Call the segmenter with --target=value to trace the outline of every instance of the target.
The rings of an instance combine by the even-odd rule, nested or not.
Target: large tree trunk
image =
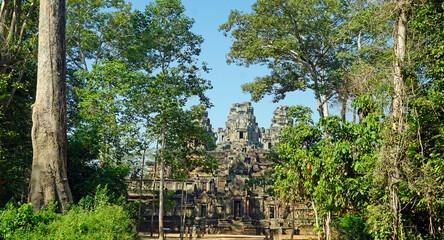
[[[40,0],[40,7],[38,49],[38,68],[36,102],[32,107],[32,118],[33,122],[32,131],[33,159],[32,170],[30,184],[29,200],[37,211],[52,200],[58,201],[64,210],[70,201],[72,201],[72,197],[67,178],[67,147],[66,124],[66,101],[65,97],[66,85],[65,36],[65,0]]]

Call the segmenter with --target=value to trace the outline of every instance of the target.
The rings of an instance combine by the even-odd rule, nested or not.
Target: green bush
[[[371,237],[366,231],[365,218],[357,214],[353,213],[349,213],[341,217],[339,217],[335,220],[336,226],[338,233],[338,239],[343,240],[362,240],[371,239]]]
[[[129,215],[122,206],[102,204],[89,211],[85,210],[79,207],[75,207],[66,214],[58,221],[52,222],[47,228],[48,233],[46,237],[50,239],[134,239],[137,233],[134,229],[132,221],[129,217]]]
[[[49,203],[46,207],[41,209],[39,212],[35,213],[31,204],[29,203],[24,204],[20,203],[16,203],[12,202],[7,203],[6,207],[0,215],[4,216],[0,219],[0,239],[24,239],[26,238],[17,237],[17,235],[22,235],[27,232],[31,232],[35,230],[60,218],[60,214],[57,214],[55,210],[56,210],[57,206],[54,202]]]
[[[61,239],[137,239],[137,233],[135,229],[134,221],[131,217],[132,213],[128,204],[121,202],[119,204],[111,203],[106,188],[98,189],[94,197],[87,196],[79,202],[79,206],[74,206],[64,214],[56,213],[56,203],[51,203],[45,208],[36,213],[33,213],[33,207],[29,204],[20,204],[8,203],[6,209],[0,212],[3,216],[0,222],[0,239]]]

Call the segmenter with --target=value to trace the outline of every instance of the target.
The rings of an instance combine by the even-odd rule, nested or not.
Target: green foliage
[[[93,136],[96,138],[95,147],[98,151],[98,159],[104,163],[122,163],[124,156],[131,155],[135,148],[142,139],[138,138],[139,130],[136,120],[133,116],[131,109],[134,99],[133,100],[132,88],[144,77],[141,73],[130,71],[125,63],[118,61],[106,62],[99,65],[94,65],[91,71],[81,71],[77,72],[78,77],[86,84],[80,88],[74,88],[79,100],[79,125],[75,127],[78,134],[73,136],[86,137],[90,138]]]
[[[214,139],[208,132],[199,126],[205,108],[210,106],[209,100],[203,93],[212,87],[209,81],[200,77],[200,71],[207,72],[208,70],[205,63],[199,66],[196,59],[200,53],[200,46],[203,41],[202,37],[190,31],[195,21],[186,16],[184,7],[179,0],[158,0],[148,4],[145,11],[137,11],[130,21],[132,35],[135,36],[133,47],[125,49],[121,54],[133,69],[145,71],[150,76],[144,81],[140,81],[135,91],[134,115],[143,121],[144,125],[152,135],[165,140],[162,149],[162,158],[168,166],[172,168],[176,177],[183,178],[192,170],[199,166],[203,166],[205,170],[211,171],[215,166],[215,158],[205,153],[214,147]],[[183,109],[188,100],[191,96],[197,96],[202,106],[196,107],[190,110]]]
[[[90,67],[90,63],[96,65],[103,61],[111,61],[119,57],[118,49],[127,46],[119,44],[128,38],[127,31],[129,20],[133,14],[131,10],[131,4],[127,3],[123,0],[96,0],[92,1],[78,0],[68,0],[66,3],[66,19],[67,23],[66,30],[67,66],[67,110],[68,116],[67,121],[68,127],[68,131],[77,127],[79,119],[79,100],[74,88],[83,88],[86,84],[84,79],[79,79],[74,73],[80,70],[88,71]]]
[[[119,42],[125,39],[127,24],[133,13],[131,11],[131,4],[121,0],[96,0],[92,1],[78,0],[68,0],[66,4],[67,12],[67,27],[66,31],[67,59],[69,69],[80,70],[88,70],[87,60],[93,60],[93,64],[97,64],[101,61],[106,60],[110,60],[118,54],[118,50],[122,47]]]
[[[322,108],[327,109],[327,101],[338,92],[343,83],[343,76],[348,64],[346,59],[340,54],[350,47],[355,31],[346,32],[350,28],[348,23],[350,7],[345,1],[335,0],[314,0],[306,1],[298,0],[294,1],[284,0],[269,1],[265,0],[259,0],[252,4],[252,13],[245,13],[235,10],[231,12],[227,22],[219,27],[226,35],[230,34],[234,41],[230,49],[227,62],[248,66],[252,64],[259,64],[266,65],[272,71],[269,75],[256,77],[254,81],[241,86],[244,92],[250,93],[253,101],[259,101],[266,95],[273,95],[275,102],[285,98],[286,94],[298,90],[304,91],[308,89],[313,90],[318,104],[318,110],[321,117],[329,115]]]
[[[145,76],[139,73],[130,71],[126,65],[119,61],[112,61],[93,66],[90,72],[82,70],[77,72],[77,78],[84,83],[83,87],[77,87],[72,90],[76,93],[78,104],[78,111],[76,115],[75,126],[68,137],[68,178],[73,194],[74,202],[78,201],[83,197],[94,192],[95,188],[99,185],[108,185],[113,193],[117,196],[126,196],[126,187],[125,178],[129,172],[129,167],[132,163],[129,158],[137,154],[141,142],[146,141],[141,135],[136,120],[130,110],[133,103],[132,94],[133,87]]]
[[[371,239],[369,234],[366,231],[365,218],[360,215],[352,213],[347,214],[342,216],[335,219],[336,224],[336,228],[338,232],[338,238],[336,239],[343,240],[360,240]]]
[[[164,197],[163,201],[164,209],[166,212],[169,212],[176,203],[176,202],[173,198],[174,193],[175,195],[175,191],[164,191]],[[154,198],[154,205],[157,206],[159,205],[159,197],[160,191],[154,191],[153,193],[155,197]]]
[[[111,193],[116,196],[126,196],[126,184],[124,178],[128,175],[129,169],[127,166],[116,165],[112,163],[100,166],[97,162],[93,161],[98,158],[99,145],[93,135],[80,131],[78,131],[68,137],[68,180],[72,193],[74,202],[76,203],[82,198],[94,193],[97,186],[99,185],[103,186],[108,185]]]
[[[313,182],[317,180],[312,178],[313,162],[315,159],[314,153],[317,151],[315,147],[321,138],[321,131],[313,122],[310,117],[312,111],[307,108],[302,106],[290,107],[291,112],[296,118],[293,126],[285,128],[282,132],[282,137],[277,149],[278,164],[275,169],[275,174],[274,176],[276,180],[275,187],[284,197],[296,200],[306,200],[313,192]]]
[[[110,190],[116,197],[126,195],[126,186],[124,178],[128,175],[131,157],[138,154],[140,142],[145,141],[141,137],[133,115],[127,111],[132,97],[131,89],[143,75],[139,73],[130,71],[124,63],[115,60],[119,55],[119,49],[127,46],[120,44],[130,37],[128,33],[129,22],[133,14],[130,3],[123,0],[99,0],[95,1],[69,0],[67,4],[67,35],[66,39],[68,72],[67,82],[68,118],[68,178],[75,203],[87,195],[92,194],[98,185],[110,185]],[[94,63],[90,70],[89,63]]]
[[[25,0],[21,1],[8,1],[3,5],[0,19],[0,207],[3,207],[12,198],[24,201],[27,197],[28,184],[32,160],[31,129],[31,106],[35,99],[35,94],[37,62],[37,38],[38,16],[37,6],[32,4],[33,1]],[[13,27],[13,16],[16,16],[15,27]],[[15,3],[17,7],[13,7]]]
[[[375,165],[377,158],[376,148],[380,143],[381,122],[382,112],[373,107],[375,103],[368,97],[363,96],[356,102],[362,108],[368,109],[367,114],[360,124],[344,122],[336,116],[319,119],[319,124],[314,124],[310,117],[311,111],[303,106],[290,107],[292,116],[296,117],[294,125],[283,130],[282,137],[277,149],[278,164],[275,168],[275,190],[279,191],[283,198],[292,201],[296,200],[314,203],[320,217],[325,217],[328,212],[340,214],[358,212],[365,212],[367,206],[371,199],[368,193],[372,185],[372,179],[371,172]],[[327,131],[331,138],[322,138],[322,131]]]
[[[368,231],[374,239],[390,239],[393,230],[391,226],[391,212],[388,205],[382,203],[387,199],[384,197],[378,200],[381,202],[375,202],[376,204],[368,206],[368,217],[367,221]]]
[[[40,228],[47,224],[60,218],[60,216],[55,212],[57,208],[56,203],[52,202],[45,207],[40,211],[34,214],[33,206],[29,203],[15,203],[10,200],[6,206],[1,215],[3,216],[0,222],[0,239],[25,239],[19,236],[27,232],[31,232],[35,229]]]
[[[50,233],[44,237],[49,237],[53,239],[135,239],[136,233],[134,228],[131,228],[132,222],[122,206],[112,206],[104,204],[100,204],[91,211],[85,211],[81,209],[73,209],[63,216],[61,220],[48,225],[47,228]],[[113,216],[109,216],[111,212]]]
[[[101,167],[97,164],[84,162],[79,162],[79,160],[69,161],[68,174],[68,178],[73,197],[75,203],[88,195],[93,194],[98,186],[103,186],[107,185],[111,194],[116,197],[123,197],[127,195],[127,187],[125,179],[128,175],[130,170],[129,167],[111,164]]]
[[[106,184],[115,181],[113,192],[120,194],[125,192],[124,176],[128,171],[127,166],[134,165],[133,161],[154,139],[158,139],[163,131],[167,140],[164,152],[169,166],[173,168],[174,175],[179,178],[184,178],[187,173],[198,166],[204,166],[204,170],[213,170],[216,160],[205,152],[214,148],[214,141],[208,132],[204,131],[198,124],[204,109],[182,110],[190,96],[198,96],[205,107],[210,105],[204,91],[211,88],[210,82],[198,76],[200,71],[208,71],[204,63],[201,67],[196,66],[196,58],[199,54],[202,37],[191,32],[194,21],[185,15],[183,5],[178,1],[158,1],[149,3],[145,10],[123,15],[128,12],[127,5],[122,1],[97,1],[89,4],[92,12],[87,14],[99,22],[105,21],[103,27],[96,25],[89,25],[82,14],[84,6],[71,5],[72,24],[79,22],[79,26],[73,25],[73,31],[79,32],[79,38],[73,37],[70,42],[86,47],[83,51],[74,45],[70,51],[74,57],[71,63],[79,69],[73,77],[72,114],[73,118],[69,144],[70,168],[70,182],[74,191],[74,197],[78,199],[92,191],[97,184]],[[82,56],[87,59],[95,55],[99,62],[88,72],[86,66],[82,67]],[[97,49],[94,39],[103,39],[102,45],[112,50],[103,53]],[[124,21],[125,25],[114,28],[109,26]],[[111,12],[100,12],[109,7]],[[112,23],[106,23],[107,19],[113,19]],[[113,54],[119,54],[117,60]]]
[[[194,20],[185,15],[185,9],[180,0],[157,0],[146,5],[145,11],[136,11],[130,22],[131,29],[131,33],[135,41],[131,47],[122,49],[121,55],[125,57],[136,69],[142,69],[151,73],[158,69],[164,70],[168,68],[177,69],[170,74],[182,72],[187,75],[198,69],[192,64],[196,62],[195,57],[199,55],[201,50],[200,45],[203,41],[202,37],[192,32],[191,29],[194,23]],[[187,81],[186,77],[183,81]],[[186,89],[179,89],[183,91]]]
[[[444,167],[444,120],[444,60],[444,52],[443,48],[444,38],[443,30],[444,16],[444,6],[441,1],[424,0],[415,3],[411,19],[408,26],[415,41],[411,41],[412,54],[414,62],[406,70],[408,78],[406,82],[414,94],[406,120],[409,127],[409,138],[404,168],[405,178],[403,200],[406,210],[402,212],[403,219],[406,225],[416,227],[408,230],[409,238],[439,239],[443,238],[444,234],[440,229],[444,228],[444,220],[442,212],[444,208],[444,177],[443,173]]]
[[[131,216],[134,212],[128,204],[109,196],[107,188],[102,188],[98,187],[94,197],[88,196],[84,198],[80,201],[78,206],[72,206],[70,210],[64,214],[56,213],[56,203],[51,203],[39,211],[35,213],[31,204],[19,204],[8,203],[6,209],[2,211],[3,217],[0,223],[0,239],[104,239],[138,239]]]
[[[149,4],[146,8],[144,12],[137,11],[131,21],[131,30],[134,37],[134,47],[126,49],[129,52],[123,52],[122,54],[133,68],[151,73],[151,79],[138,87],[149,101],[151,113],[158,113],[171,108],[181,108],[191,96],[197,96],[204,105],[209,106],[208,98],[203,94],[206,90],[211,89],[211,85],[209,81],[199,76],[200,71],[207,72],[208,70],[205,63],[200,66],[197,65],[197,58],[200,53],[200,46],[203,41],[202,37],[190,31],[195,21],[185,15],[185,9],[179,0],[158,0]]]
[[[295,125],[283,131],[282,140],[277,149],[278,163],[275,169],[276,189],[288,200],[298,199],[314,203],[321,218],[325,217],[328,211],[343,216],[336,219],[339,237],[355,239],[372,237],[376,239],[390,239],[394,232],[393,220],[396,213],[406,228],[402,229],[404,238],[413,239],[442,239],[443,224],[442,212],[444,208],[443,169],[443,102],[443,82],[444,76],[442,56],[444,9],[441,1],[415,1],[412,7],[412,19],[409,23],[411,55],[410,65],[404,67],[406,89],[410,95],[406,97],[405,113],[403,121],[408,125],[405,135],[396,137],[403,145],[398,147],[396,151],[400,151],[399,179],[392,183],[388,182],[390,167],[380,160],[381,149],[395,143],[387,142],[390,137],[383,133],[383,129],[391,128],[387,116],[389,103],[392,93],[392,87],[387,81],[390,66],[382,62],[390,56],[385,49],[386,43],[380,45],[381,49],[363,49],[357,52],[350,52],[343,56],[349,58],[357,53],[361,54],[346,77],[364,80],[354,91],[357,97],[350,106],[356,108],[360,118],[358,124],[342,121],[337,117],[322,118],[317,125],[313,124],[307,111],[300,107],[293,108],[291,116],[296,118]],[[388,196],[389,187],[397,187],[401,212],[397,213],[391,212]],[[365,19],[366,10],[359,10],[351,23]],[[328,132],[328,138],[315,137],[314,133],[321,130]],[[385,19],[379,29],[385,29],[391,14],[377,19]],[[364,75],[363,66],[370,66],[369,72]],[[386,36],[375,36],[374,44]],[[369,59],[377,60],[378,56],[382,59],[371,64]],[[392,6],[381,4],[387,10]],[[371,34],[384,34],[377,31]]]
[[[209,154],[208,151],[215,149],[215,142],[214,137],[211,132],[201,126],[201,119],[206,112],[203,106],[194,106],[191,110],[187,111],[179,110],[172,115],[166,125],[167,130],[166,135],[167,140],[164,151],[166,163],[172,170],[173,177],[177,179],[183,179],[187,178],[189,173],[198,167],[202,167],[202,171],[209,173],[217,168],[217,160],[214,156]]]

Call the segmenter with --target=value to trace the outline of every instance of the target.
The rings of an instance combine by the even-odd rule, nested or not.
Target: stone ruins
[[[267,180],[267,173],[272,171],[272,162],[267,160],[267,155],[272,147],[279,141],[281,129],[293,123],[287,116],[288,106],[280,106],[274,111],[270,127],[266,129],[257,125],[253,108],[250,102],[243,103],[235,103],[230,110],[225,128],[219,128],[215,134],[217,148],[211,153],[219,159],[218,168],[214,174],[205,174],[198,169],[191,173],[189,179],[183,182],[170,179],[165,181],[167,191],[171,193],[172,205],[167,208],[164,225],[172,231],[178,232],[181,225],[181,219],[185,218],[185,228],[187,232],[207,233],[268,234],[276,233],[291,234],[292,228],[295,233],[311,233],[313,224],[313,219],[311,211],[305,204],[298,203],[290,205],[276,198]],[[157,229],[157,215],[156,198],[153,194],[153,188],[158,190],[158,179],[153,182],[153,175],[155,171],[154,163],[150,163],[150,171],[143,181],[143,200],[144,206],[145,230],[150,232],[152,215],[154,221],[153,225],[155,232]],[[130,198],[139,199],[139,179],[129,179],[129,192]],[[202,120],[202,125],[209,131],[213,131],[210,121],[207,115]],[[182,195],[185,200],[184,204],[181,203]]]

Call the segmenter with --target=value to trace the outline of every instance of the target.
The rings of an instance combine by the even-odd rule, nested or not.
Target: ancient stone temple
[[[288,106],[279,106],[274,112],[269,129],[259,128],[254,115],[254,110],[250,102],[243,103],[235,103],[230,110],[225,128],[219,128],[215,136],[217,140],[217,148],[211,153],[219,159],[218,168],[213,174],[205,174],[198,169],[192,173],[187,181],[180,182],[169,179],[166,180],[166,190],[171,193],[172,206],[166,211],[165,226],[175,231],[179,231],[181,217],[185,217],[185,225],[187,229],[196,229],[201,232],[220,233],[263,234],[278,230],[288,234],[292,231],[311,232],[313,221],[310,210],[303,204],[287,204],[273,196],[271,187],[267,182],[267,173],[273,170],[271,162],[267,160],[267,155],[274,144],[279,141],[281,129],[293,123],[287,116]],[[152,190],[159,186],[158,180],[152,182],[154,167],[144,180],[143,189],[144,214],[147,229],[149,230],[151,215],[154,215],[154,229],[157,229],[157,207],[152,207],[155,202],[155,197]],[[138,198],[138,180],[128,180],[130,187],[130,197]],[[202,124],[207,130],[213,131],[207,114],[202,120]],[[182,195],[185,202],[181,203]]]

